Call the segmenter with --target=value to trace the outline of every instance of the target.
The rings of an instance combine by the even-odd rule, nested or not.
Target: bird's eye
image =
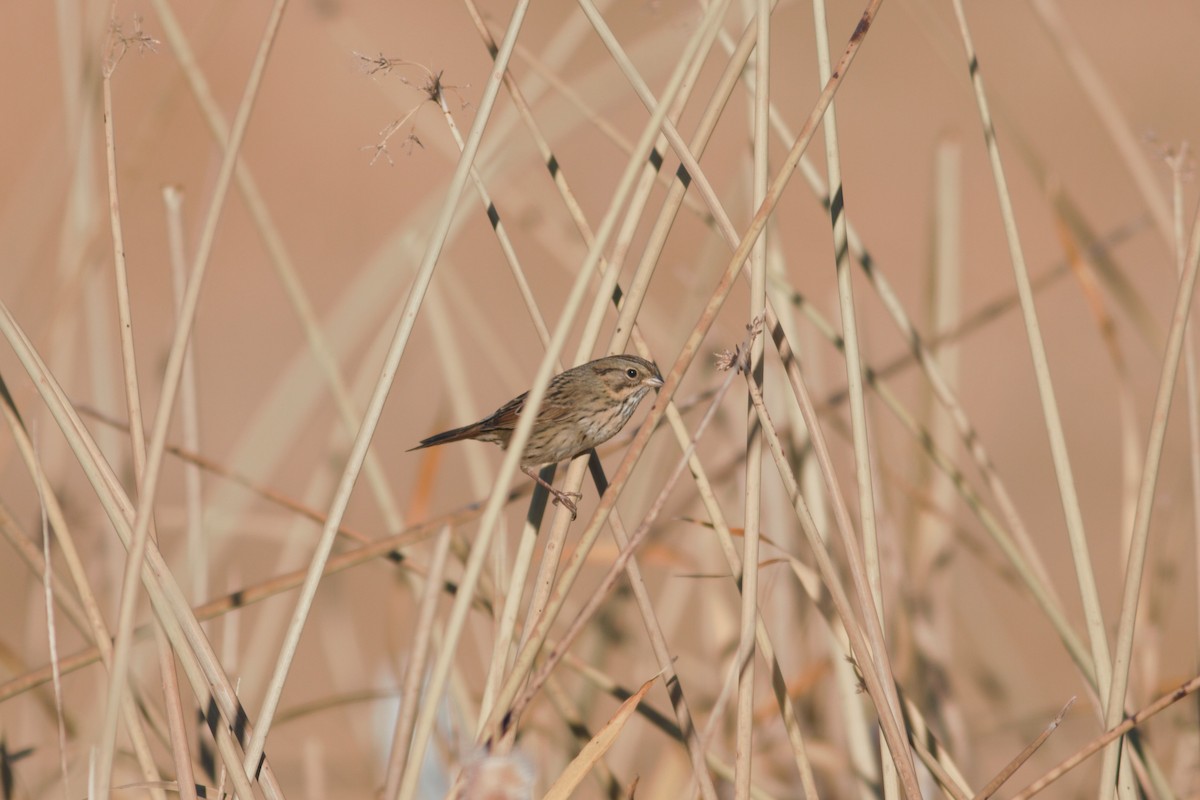
[[[638,371],[634,368],[629,368],[626,372],[627,377],[630,379],[636,379],[638,376]]]

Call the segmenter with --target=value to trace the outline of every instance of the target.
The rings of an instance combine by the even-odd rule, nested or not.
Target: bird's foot
[[[553,496],[553,504],[560,505],[569,510],[573,521],[577,518],[577,508],[576,501],[582,498],[582,493],[576,492],[567,492],[553,488],[549,490]]]

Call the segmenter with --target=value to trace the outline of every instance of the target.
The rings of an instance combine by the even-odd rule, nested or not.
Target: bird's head
[[[624,400],[634,400],[635,404],[651,389],[657,389],[663,385],[663,380],[656,366],[651,362],[633,355],[619,355],[602,358],[592,363],[597,376],[605,385],[611,395]]]

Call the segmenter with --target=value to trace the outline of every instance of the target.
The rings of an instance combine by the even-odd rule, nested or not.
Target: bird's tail
[[[474,438],[478,433],[479,424],[475,423],[470,425],[445,431],[421,440],[417,446],[410,448],[408,452],[442,444]]]

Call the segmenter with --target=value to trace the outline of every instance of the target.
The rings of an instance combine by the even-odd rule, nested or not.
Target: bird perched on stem
[[[533,468],[573,458],[607,441],[621,431],[645,395],[663,385],[663,379],[654,363],[631,354],[604,357],[569,369],[551,378],[520,462],[522,471],[549,490],[556,504],[562,503],[575,518],[577,509],[573,498],[581,497],[580,493],[559,491],[541,478]],[[527,392],[511,400],[486,418],[470,425],[449,430],[424,439],[413,450],[469,439],[491,442],[507,448],[525,404]]]

